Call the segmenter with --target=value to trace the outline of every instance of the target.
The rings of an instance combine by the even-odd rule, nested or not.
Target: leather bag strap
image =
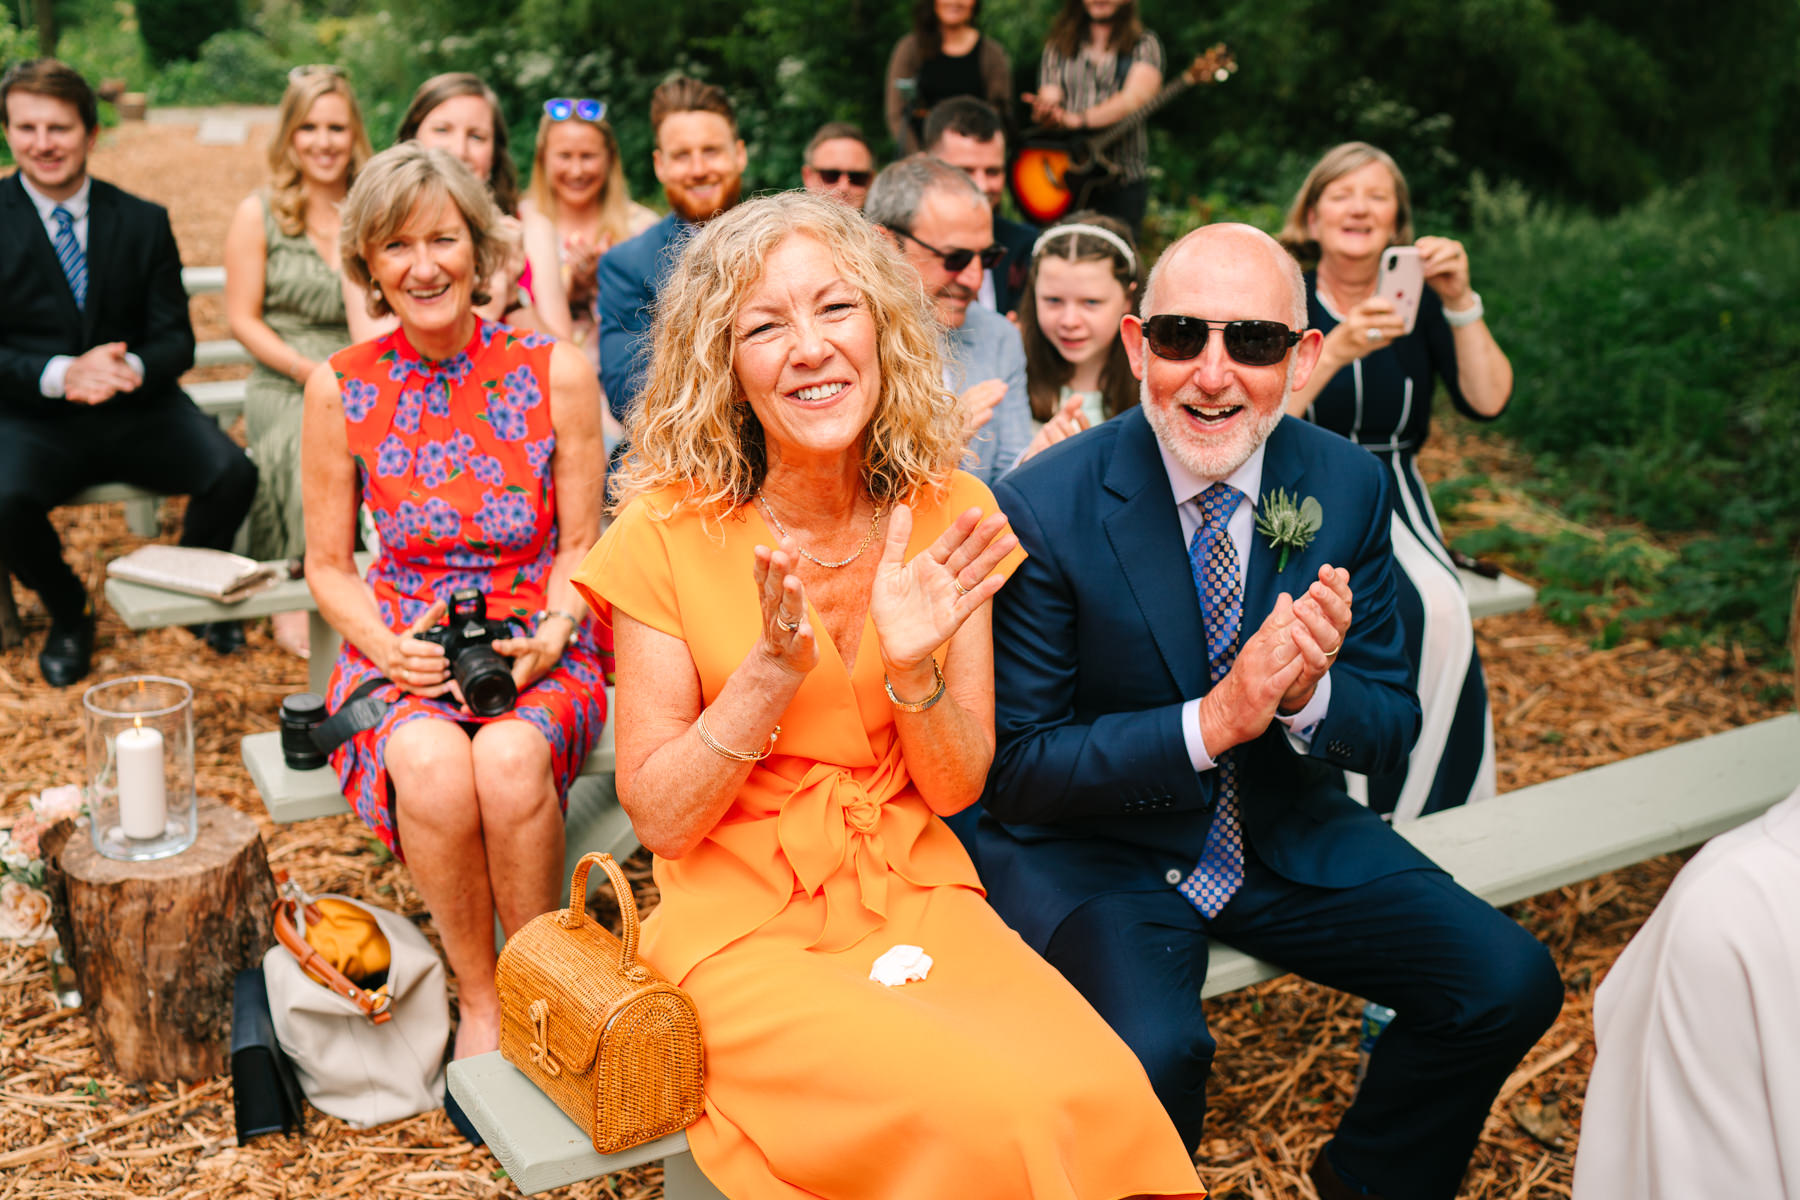
[[[570,887],[569,906],[559,917],[559,925],[566,930],[577,930],[586,922],[586,889],[589,872],[594,865],[601,866],[611,882],[622,920],[620,973],[635,982],[643,982],[653,977],[651,971],[636,959],[639,934],[639,922],[634,895],[621,869],[610,853],[590,852],[581,857],[574,871]]]
[[[288,898],[279,898],[273,903],[274,929],[277,940],[297,959],[301,966],[334,993],[350,1001],[377,1026],[392,1020],[390,995],[385,992],[368,990],[353,983],[326,960],[300,934],[293,917],[293,906],[297,902]]]

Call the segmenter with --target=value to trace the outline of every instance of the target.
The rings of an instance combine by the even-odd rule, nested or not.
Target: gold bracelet
[[[696,729],[703,743],[711,750],[726,759],[738,762],[756,762],[766,758],[771,754],[781,730],[777,724],[769,738],[768,745],[759,752],[745,752],[729,749],[714,739],[704,724],[704,708],[696,719]]]
[[[884,675],[884,687],[891,702],[901,711],[913,713],[923,712],[937,703],[944,695],[946,688],[945,677],[935,658],[931,660],[934,671],[935,683],[933,691],[923,700],[915,703],[904,701],[895,693],[890,680]]]

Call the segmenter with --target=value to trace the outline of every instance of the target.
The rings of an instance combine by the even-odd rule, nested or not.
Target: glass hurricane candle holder
[[[189,848],[197,838],[197,809],[194,785],[194,751],[191,686],[175,678],[143,675],[113,680],[90,687],[83,695],[90,830],[97,852],[121,861],[165,858]]]

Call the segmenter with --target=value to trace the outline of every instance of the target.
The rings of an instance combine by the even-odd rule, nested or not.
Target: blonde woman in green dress
[[[303,384],[320,362],[350,343],[338,263],[338,211],[357,170],[372,153],[349,81],[333,66],[296,67],[281,101],[276,132],[269,145],[270,184],[240,203],[227,234],[225,304],[230,331],[256,359],[246,390],[246,429],[250,453],[260,469],[259,487],[247,522],[248,553],[261,560],[301,558],[304,523],[300,485],[300,444]],[[276,642],[304,658],[307,652],[307,615],[286,612],[273,618]]]

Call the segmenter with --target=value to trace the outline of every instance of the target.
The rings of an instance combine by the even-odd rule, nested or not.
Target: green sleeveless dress
[[[303,387],[288,377],[258,363],[246,383],[246,429],[249,453],[259,468],[259,485],[247,521],[248,554],[260,560],[294,558],[304,552],[304,524],[300,472]],[[262,318],[292,350],[318,363],[350,344],[339,272],[322,259],[304,232],[290,237],[282,231],[270,211],[266,192],[262,198],[267,251]]]

